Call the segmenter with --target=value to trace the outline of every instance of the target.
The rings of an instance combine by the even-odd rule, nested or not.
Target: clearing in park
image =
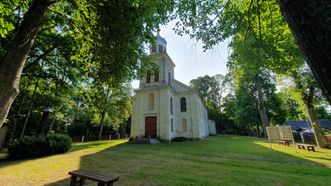
[[[120,176],[119,181],[114,185],[265,185],[329,185],[331,181],[331,150],[317,149],[317,152],[310,152],[302,150],[296,152],[293,146],[288,147],[273,144],[273,151],[269,147],[268,142],[262,139],[236,136],[211,136],[208,141],[193,141],[166,143],[154,145],[140,145],[128,144],[126,140],[117,140],[81,143],[76,143],[70,151],[64,154],[35,159],[14,161],[0,160],[0,185],[69,185],[69,171],[77,169],[87,170],[106,175]]]

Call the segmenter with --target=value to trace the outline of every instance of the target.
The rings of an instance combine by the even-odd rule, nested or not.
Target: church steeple
[[[167,43],[165,39],[162,37],[161,37],[159,32],[160,30],[159,31],[158,29],[157,34],[155,38],[155,44],[153,44],[152,43],[150,52],[151,54],[158,53],[166,52],[166,47]]]

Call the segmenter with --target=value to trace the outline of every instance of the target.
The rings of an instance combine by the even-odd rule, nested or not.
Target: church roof
[[[149,55],[151,57],[156,58],[160,58],[164,57],[174,68],[176,66],[172,59],[170,57],[167,52],[164,52],[160,53],[153,53]]]

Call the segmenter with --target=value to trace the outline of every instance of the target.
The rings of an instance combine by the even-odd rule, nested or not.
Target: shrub
[[[183,142],[188,140],[184,137],[176,137],[171,140],[174,142]]]
[[[15,159],[19,159],[37,157],[55,154],[63,153],[67,151],[71,148],[71,144],[72,142],[70,137],[66,135],[60,134],[50,134],[46,136],[28,136],[16,141],[8,146],[8,150],[9,158]]]

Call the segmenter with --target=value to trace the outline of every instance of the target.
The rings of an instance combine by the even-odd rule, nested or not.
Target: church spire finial
[[[160,36],[160,28],[158,28],[157,31],[157,36]]]

